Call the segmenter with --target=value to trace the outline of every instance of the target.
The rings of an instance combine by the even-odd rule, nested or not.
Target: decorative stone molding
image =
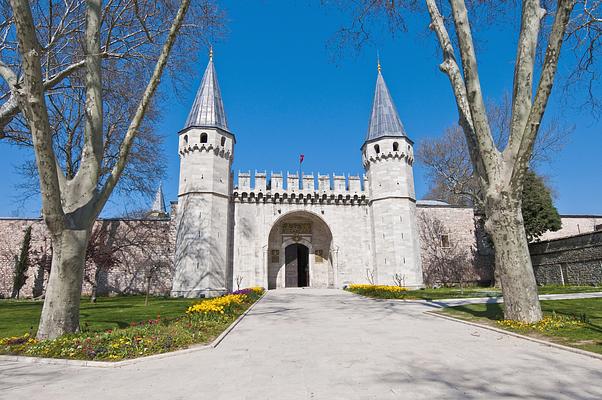
[[[203,152],[213,152],[217,156],[224,158],[228,160],[233,160],[233,155],[231,151],[227,150],[220,146],[216,146],[210,143],[203,143],[201,144],[196,143],[192,144],[189,144],[182,147],[179,152],[180,156],[185,156],[191,153],[196,151]]]
[[[247,203],[264,204],[268,203],[279,204],[287,203],[292,204],[350,205],[367,205],[369,201],[368,195],[363,194],[359,195],[357,194],[352,195],[349,193],[343,194],[312,192],[311,193],[305,192],[300,193],[278,192],[267,191],[267,193],[251,191],[244,191],[234,190],[232,197],[232,201],[236,203]]]
[[[382,152],[376,155],[371,155],[367,157],[363,157],[363,164],[364,168],[369,169],[371,163],[373,163],[391,159],[405,160],[408,165],[412,166],[414,159],[411,154],[406,153],[398,151],[399,152],[395,152],[389,151],[391,152]]]

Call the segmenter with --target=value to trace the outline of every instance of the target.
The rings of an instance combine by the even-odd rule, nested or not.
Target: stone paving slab
[[[51,365],[26,365],[8,362],[0,363],[0,399],[33,399],[42,395],[47,399],[178,399],[342,399],[348,400],[379,399],[602,399],[602,364],[600,360],[550,347],[501,333],[427,315],[423,312],[431,308],[425,304],[373,300],[337,290],[288,289],[270,291],[216,348],[114,369],[97,369]]]

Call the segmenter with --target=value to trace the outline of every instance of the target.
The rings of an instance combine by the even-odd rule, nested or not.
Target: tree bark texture
[[[523,221],[520,195],[504,190],[488,196],[486,203],[486,210],[487,219],[485,227],[493,242],[495,250],[495,265],[501,285],[504,297],[504,319],[528,322],[535,322],[543,318],[538,298],[537,286],[531,262]]]
[[[72,230],[66,229],[53,238],[53,252],[52,267],[37,335],[37,339],[51,339],[69,332],[75,332],[79,330],[79,309],[86,248],[89,234],[87,230]]]

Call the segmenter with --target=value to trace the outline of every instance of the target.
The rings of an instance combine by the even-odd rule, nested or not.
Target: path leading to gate
[[[226,338],[217,348],[149,361],[114,369],[103,369],[5,362],[0,364],[0,399],[28,399],[37,398],[69,400],[168,399],[279,399],[499,399],[522,398],[558,399],[602,399],[602,361],[496,332],[423,314],[430,307],[426,304],[376,300],[356,296],[340,290],[288,289],[270,291]]]

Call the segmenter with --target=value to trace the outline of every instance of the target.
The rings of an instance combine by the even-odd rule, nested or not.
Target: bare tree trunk
[[[495,267],[499,272],[498,276],[500,280],[504,297],[504,318],[507,319],[528,322],[535,322],[540,320],[542,316],[541,308],[538,299],[537,286],[531,262],[522,215],[520,194],[513,194],[509,191],[502,191],[488,196],[486,203],[487,222],[485,226],[494,244],[495,250]]]
[[[92,288],[90,301],[91,303],[95,303],[97,299],[97,295],[99,282],[101,273],[101,267],[97,265],[96,268],[92,285]]]
[[[84,264],[88,238],[88,230],[70,230],[66,229],[53,239],[53,250],[52,271],[49,280],[37,335],[38,339],[54,338],[69,332],[76,332],[79,328],[79,308]]]
[[[151,273],[150,275],[149,273],[147,277],[146,288],[146,293],[144,306],[148,306],[148,302],[149,298],[150,288],[152,277]]]
[[[127,131],[119,147],[119,154],[105,182],[101,185],[100,176],[103,165],[103,107],[101,59],[102,0],[86,0],[84,41],[85,69],[85,113],[84,136],[81,160],[77,173],[68,179],[57,160],[53,145],[53,137],[46,102],[40,57],[41,51],[29,0],[10,0],[22,61],[23,81],[20,85],[15,74],[7,70],[0,61],[0,73],[17,93],[17,98],[31,132],[39,179],[44,220],[52,235],[53,255],[51,272],[37,336],[41,339],[53,338],[78,330],[80,298],[87,245],[92,226],[122,175],[136,136],[158,86],[169,56],[189,6],[191,0],[182,0],[166,37],[152,74],[133,116]]]

